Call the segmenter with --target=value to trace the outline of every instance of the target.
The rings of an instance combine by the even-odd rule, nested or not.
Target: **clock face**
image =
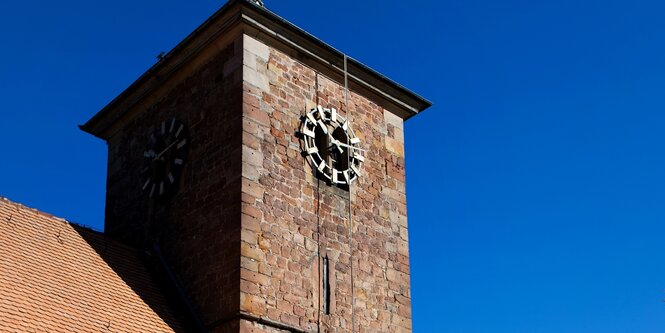
[[[143,170],[143,174],[141,186],[143,192],[150,197],[162,197],[172,192],[176,186],[178,180],[186,157],[188,141],[187,132],[184,124],[174,118],[167,120],[163,121],[154,132],[150,134],[148,144],[143,154],[145,160],[146,166]]]
[[[309,111],[303,119],[301,130],[303,141],[303,151],[313,168],[321,175],[334,184],[349,185],[360,176],[360,168],[363,161],[365,150],[360,147],[360,139],[356,137],[347,119],[340,116],[335,108],[324,108],[319,106]]]

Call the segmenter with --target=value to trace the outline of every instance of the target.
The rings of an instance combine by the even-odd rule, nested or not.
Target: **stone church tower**
[[[168,266],[202,332],[411,332],[411,315],[405,187],[403,121],[428,107],[431,103],[347,56],[249,0],[231,0],[81,128],[108,142],[108,165],[105,234],[126,243],[154,251]]]

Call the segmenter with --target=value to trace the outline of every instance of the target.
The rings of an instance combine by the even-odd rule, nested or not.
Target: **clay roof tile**
[[[0,197],[0,332],[185,332],[178,316],[149,272],[136,249],[107,238],[103,234]]]

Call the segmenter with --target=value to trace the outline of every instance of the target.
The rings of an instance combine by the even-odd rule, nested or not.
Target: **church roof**
[[[10,201],[0,197],[0,332],[183,332],[183,326],[150,273],[137,250],[106,238],[103,234]]]
[[[258,6],[251,0],[230,0],[189,35],[142,75],[124,91],[87,122],[79,127],[83,130],[106,140],[113,134],[113,126],[144,99],[187,64],[191,63],[193,58],[207,47],[214,45],[215,40],[229,33],[234,27],[241,26],[244,32],[265,43],[293,56],[303,63],[336,81],[342,83],[344,76],[344,60],[346,60],[349,88],[371,98],[384,108],[406,120],[431,106],[431,102],[358,61],[346,55],[264,7]]]

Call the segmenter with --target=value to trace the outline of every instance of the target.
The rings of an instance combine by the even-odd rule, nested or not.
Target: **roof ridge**
[[[71,221],[40,210],[35,208],[30,207],[18,202],[12,200],[4,196],[0,196],[0,204],[4,203],[15,207],[19,210],[26,210],[49,219],[63,222],[81,230],[103,237],[105,242],[110,242],[117,246],[134,251],[141,251],[141,248],[127,244],[111,237],[103,231],[97,230],[90,226]]]
[[[0,203],[2,203],[13,206],[17,208],[17,210],[26,210],[47,218],[56,220],[92,231],[103,234],[105,233],[96,230],[90,226],[74,222],[62,217],[60,217],[50,213],[42,211],[36,208],[31,207],[16,201],[14,201],[4,196],[0,196]]]

